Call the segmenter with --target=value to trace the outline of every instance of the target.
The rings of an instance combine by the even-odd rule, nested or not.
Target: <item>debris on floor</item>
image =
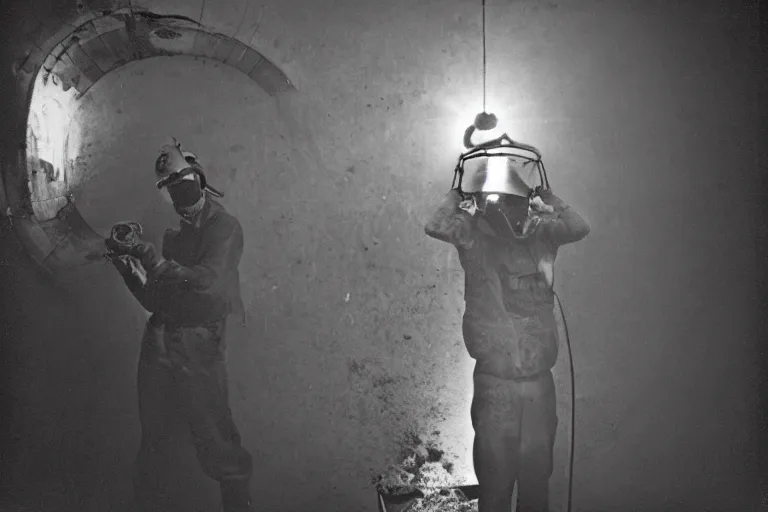
[[[461,490],[456,488],[456,477],[452,474],[453,464],[445,459],[445,453],[437,448],[434,442],[423,442],[419,436],[411,435],[403,453],[404,461],[397,465],[392,465],[374,481],[377,491],[384,496],[395,497],[402,496],[415,498],[401,512],[478,512],[477,499],[470,500]]]
[[[433,493],[422,498],[415,499],[403,512],[478,512],[478,500],[469,500],[459,489],[444,489],[437,492]]]

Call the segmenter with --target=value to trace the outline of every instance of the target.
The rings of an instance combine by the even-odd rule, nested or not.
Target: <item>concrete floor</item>
[[[375,511],[371,476],[397,460],[403,434],[410,428],[429,433],[456,459],[456,483],[472,483],[469,417],[472,363],[463,350],[460,327],[462,280],[455,251],[423,236],[422,224],[449,186],[461,132],[474,113],[479,83],[475,48],[476,6],[456,1],[446,10],[338,2],[307,13],[296,0],[279,8],[283,22],[299,34],[285,39],[306,81],[299,94],[274,99],[238,70],[206,58],[162,57],[130,63],[102,77],[69,111],[78,160],[66,182],[84,219],[102,235],[115,220],[142,221],[152,241],[177,220],[155,190],[151,167],[159,147],[172,135],[198,154],[215,186],[226,193],[225,206],[242,221],[247,243],[241,269],[249,326],[233,326],[229,353],[233,411],[257,463],[253,487],[263,511]],[[556,283],[566,309],[577,373],[575,511],[758,511],[757,406],[758,262],[749,244],[757,233],[759,197],[743,182],[758,183],[762,155],[751,56],[739,52],[747,39],[745,12],[728,17],[713,3],[695,8],[684,3],[662,12],[655,4],[580,2],[543,6],[525,1],[497,14],[491,82],[497,109],[514,137],[542,148],[554,190],[592,222],[593,232],[585,241],[560,251]],[[0,511],[131,511],[130,471],[139,435],[134,384],[138,345],[146,316],[109,266],[99,263],[73,268],[49,280],[36,271],[4,223],[1,242],[3,405],[4,456]],[[176,511],[216,511],[216,486],[203,476],[183,438],[178,440]],[[565,346],[557,367],[560,425],[552,501],[560,511],[565,488],[569,403]],[[723,198],[743,197],[738,209]]]

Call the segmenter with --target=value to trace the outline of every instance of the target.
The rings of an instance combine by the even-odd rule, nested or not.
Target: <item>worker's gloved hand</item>
[[[109,237],[104,240],[106,249],[108,254],[116,257],[126,255],[129,253],[129,246],[120,243],[113,238]]]
[[[475,195],[465,193],[459,188],[454,188],[450,190],[449,195],[452,201],[455,201],[459,209],[466,212],[471,216],[475,216],[479,210]]]
[[[537,195],[535,195],[531,202],[532,207],[540,213],[552,213],[563,206],[563,202],[548,188],[537,187]]]
[[[131,273],[131,266],[129,261],[126,256],[122,256],[113,251],[109,250],[105,253],[106,258],[111,262],[120,274],[122,277],[130,273]]]
[[[148,242],[139,242],[129,249],[129,255],[138,259],[146,270],[150,272],[163,262],[164,260],[153,244]]]
[[[128,255],[118,255],[109,251],[105,253],[105,257],[111,261],[123,279],[131,277],[139,279],[142,284],[146,283],[147,274],[144,268],[136,258]]]
[[[540,214],[549,213],[554,213],[555,210],[553,206],[547,204],[543,201],[541,197],[535,196],[530,202],[531,208]]]
[[[478,207],[474,196],[470,196],[469,198],[464,200],[459,204],[459,208],[464,211],[470,214],[470,216],[474,216],[478,211]]]

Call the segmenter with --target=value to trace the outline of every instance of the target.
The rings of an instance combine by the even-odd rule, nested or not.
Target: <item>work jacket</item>
[[[169,229],[163,234],[162,255],[166,261],[150,273],[145,284],[135,273],[128,273],[123,276],[127,286],[142,306],[153,315],[150,320],[152,325],[164,325],[168,328],[191,326],[202,326],[223,320],[231,313],[244,315],[240,286],[238,266],[243,252],[243,232],[238,220],[224,210],[220,204],[208,197],[203,209],[192,222],[182,219],[180,230]]]
[[[506,378],[522,378],[535,376],[554,367],[558,354],[558,334],[554,314],[554,264],[559,246],[581,240],[589,233],[590,228],[586,221],[560,199],[549,192],[546,200],[556,211],[551,214],[537,214],[531,220],[530,234],[526,238],[514,239],[498,236],[481,215],[473,215],[459,207],[462,197],[458,191],[452,189],[425,227],[426,234],[434,238],[454,245],[457,249],[465,277],[463,332],[465,344],[470,356],[477,360],[479,365],[487,362],[503,369]]]

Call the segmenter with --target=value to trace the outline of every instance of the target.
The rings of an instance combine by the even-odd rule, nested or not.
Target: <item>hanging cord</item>
[[[486,77],[487,73],[486,46],[486,25],[485,4],[485,0],[482,0],[482,15],[483,55],[483,112],[486,112]]]
[[[575,439],[575,377],[573,357],[567,323],[562,303],[558,294],[553,290],[554,295],[557,300],[563,323],[565,333],[566,343],[568,353],[570,380],[571,394],[570,443],[568,470],[568,487],[566,511],[572,512],[572,499],[573,477],[574,461]]]
[[[575,377],[573,357],[567,323],[561,300],[557,293],[553,290],[554,295],[557,300],[564,328],[568,355],[570,380],[571,400],[571,415],[570,422],[571,426],[569,440],[568,475],[568,486],[566,512],[572,512],[572,496],[574,463],[575,441],[575,407],[576,403],[575,392]],[[487,75],[486,34],[486,25],[485,0],[482,0],[483,71],[483,112],[486,113],[486,99],[487,89],[486,85]],[[504,217],[513,235],[518,239],[522,239],[528,236],[524,234],[519,237],[515,232],[505,214]],[[544,176],[545,186],[549,188],[548,180],[544,170]],[[456,173],[454,176],[454,184],[456,179]],[[540,174],[543,169],[540,167]]]

